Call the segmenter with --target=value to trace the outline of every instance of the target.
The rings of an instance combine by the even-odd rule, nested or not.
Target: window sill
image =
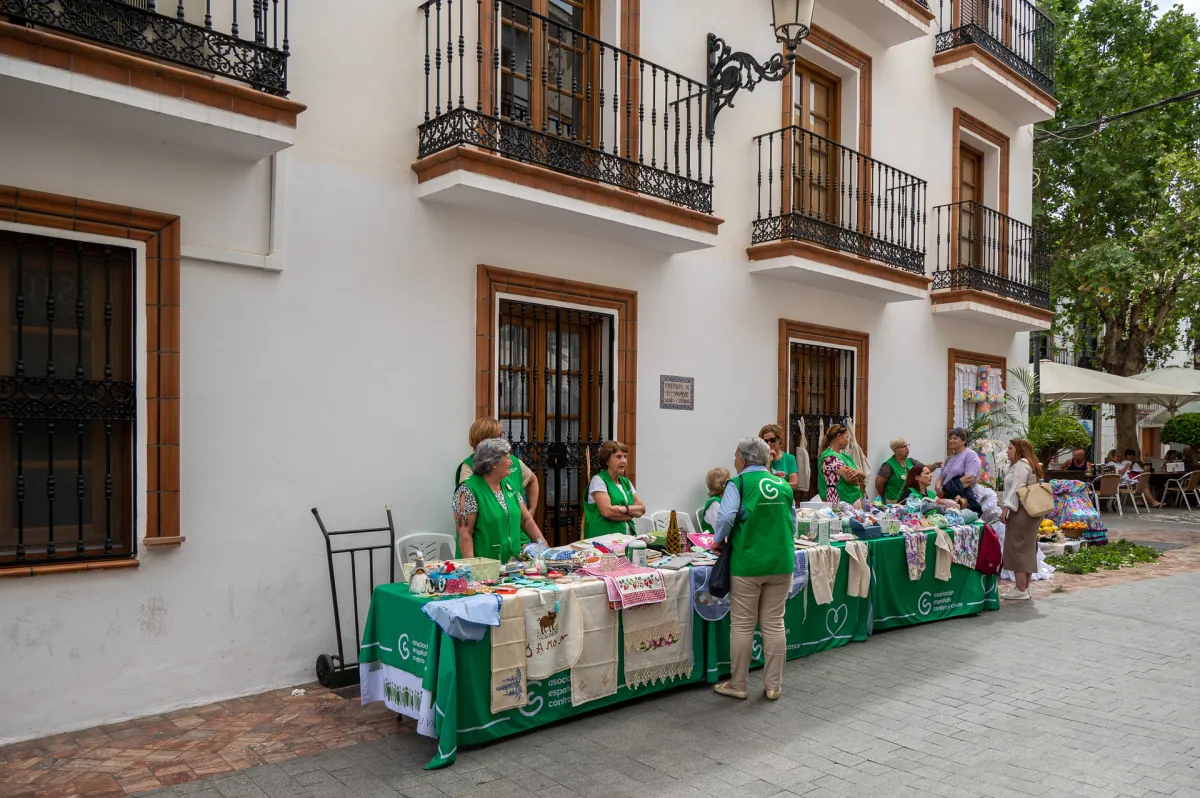
[[[142,545],[149,548],[157,548],[178,547],[186,540],[186,536],[164,536],[162,537],[147,537],[142,539]]]
[[[6,568],[0,568],[0,579],[30,577],[44,575],[91,571],[126,569],[139,567],[139,561],[133,557],[121,559],[87,562],[48,564]]]

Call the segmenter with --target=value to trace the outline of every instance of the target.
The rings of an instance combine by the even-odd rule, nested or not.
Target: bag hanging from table
[[[731,539],[733,530],[732,527],[724,542],[720,554],[711,569],[708,585],[708,592],[715,598],[725,598],[729,593],[731,586],[731,564],[732,550]],[[739,474],[736,478],[739,498],[739,506],[735,514],[734,526],[736,526],[736,520],[741,511],[742,482]]]
[[[998,535],[990,525],[985,524],[980,537],[975,569],[984,574],[999,574],[1003,566],[1002,545]]]
[[[1042,518],[1051,512],[1054,508],[1054,495],[1051,487],[1048,483],[1041,482],[1021,488],[1017,490],[1017,496],[1026,514],[1034,518]]]

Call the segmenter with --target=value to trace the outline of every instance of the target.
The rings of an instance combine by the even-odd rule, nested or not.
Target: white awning
[[[1178,389],[1189,390],[1200,393],[1200,370],[1176,366],[1148,371],[1138,375],[1136,379],[1174,387]],[[1200,402],[1187,400],[1178,400],[1174,405],[1165,405],[1165,409],[1157,410],[1139,422],[1139,427],[1161,427],[1173,416],[1180,413],[1189,413],[1200,412]]]
[[[1177,407],[1200,397],[1200,391],[1183,389],[1141,379],[1127,378],[1051,362],[1043,360],[1040,365],[1040,391],[1045,399],[1070,401],[1080,404],[1159,404],[1165,407]]]

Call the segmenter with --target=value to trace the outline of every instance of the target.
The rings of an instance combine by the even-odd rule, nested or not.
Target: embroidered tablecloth
[[[635,566],[631,563],[626,562],[616,569],[607,570],[592,568],[583,569],[582,573],[600,577],[606,585],[609,599],[616,607],[628,609],[642,605],[663,602],[667,596],[663,574],[655,569]]]

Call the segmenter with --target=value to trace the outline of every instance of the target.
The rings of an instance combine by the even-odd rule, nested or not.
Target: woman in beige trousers
[[[776,700],[780,697],[784,665],[786,658],[785,607],[794,569],[794,509],[790,484],[767,470],[771,450],[761,438],[744,438],[739,443],[733,460],[738,476],[728,481],[717,518],[714,547],[718,552],[724,546],[731,545],[731,677],[714,688],[717,693],[740,699],[748,697],[748,677],[755,626],[761,627],[765,653],[764,688],[767,699]]]

